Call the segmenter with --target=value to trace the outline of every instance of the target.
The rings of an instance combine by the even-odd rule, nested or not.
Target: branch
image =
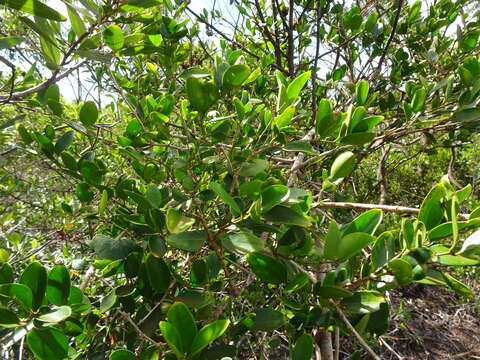
[[[313,205],[314,208],[332,208],[355,209],[366,209],[364,210],[378,209],[382,210],[386,212],[391,212],[399,214],[405,214],[418,215],[420,210],[417,208],[413,208],[402,206],[385,205],[377,204],[354,203],[348,202],[333,202],[323,201],[325,202],[320,202]],[[469,216],[468,214],[457,214],[463,220],[468,220]]]
[[[381,360],[381,359],[371,348],[365,341],[352,325],[344,313],[336,303],[331,299],[330,298],[329,303],[333,306],[340,316],[340,317],[347,327],[353,334],[357,339],[361,346],[376,360]]]
[[[398,0],[398,6],[394,21],[393,28],[392,26],[392,31],[388,39],[385,47],[383,51],[376,70],[375,71],[372,75],[374,77],[381,72],[382,65],[389,47],[394,38],[399,19],[401,11],[403,4],[403,0]]]
[[[23,98],[27,96],[43,90],[45,89],[53,83],[62,79],[66,77],[79,68],[85,64],[88,60],[85,60],[59,74],[55,71],[52,76],[48,79],[41,83],[29,89],[23,91],[17,92],[10,94],[6,94],[0,95],[0,101],[5,101],[19,99]]]

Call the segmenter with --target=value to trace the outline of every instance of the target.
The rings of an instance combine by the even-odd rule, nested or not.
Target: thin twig
[[[418,215],[420,210],[417,208],[411,208],[403,206],[398,206],[375,204],[358,203],[344,202],[332,202],[325,201],[313,204],[313,208],[332,208],[355,209],[365,209],[363,210],[379,209],[387,212],[391,212],[401,214],[405,214]],[[469,216],[468,214],[458,214],[459,218],[463,220],[468,220]]]
[[[357,339],[361,346],[376,360],[381,360],[381,359],[371,348],[360,335],[349,321],[345,314],[344,313],[336,303],[331,299],[330,298],[329,302],[335,309],[344,323]]]
[[[156,346],[160,346],[160,343],[157,342],[151,338],[140,329],[137,325],[131,318],[128,314],[120,310],[118,310],[118,313],[128,321],[139,335],[147,340]]]

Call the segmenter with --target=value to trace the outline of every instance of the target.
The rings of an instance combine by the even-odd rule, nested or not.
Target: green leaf
[[[0,284],[11,283],[13,282],[13,271],[11,267],[8,263],[4,263],[0,262]]]
[[[135,243],[130,239],[114,239],[106,235],[101,234],[97,234],[90,242],[89,244],[94,250],[97,255],[100,259],[105,259],[114,260],[123,259],[127,257],[127,255],[135,249]]]
[[[83,105],[80,110],[79,114],[80,120],[86,127],[90,126],[97,122],[98,116],[98,110],[96,105],[94,101],[88,101],[83,104]]]
[[[65,21],[66,19],[64,16],[50,7],[37,0],[0,0],[0,4],[10,8],[34,15],[43,18],[58,21]]]
[[[250,331],[273,331],[284,325],[286,322],[284,315],[279,311],[272,309],[266,308],[263,308],[255,310],[255,316],[253,324]]]
[[[419,212],[418,219],[425,224],[426,230],[429,230],[438,225],[442,221],[444,213],[442,205],[442,201],[446,195],[446,190],[444,184],[436,184],[430,191],[422,203]]]
[[[316,123],[316,133],[322,138],[329,136],[336,127],[336,123],[333,116],[332,103],[327,99],[322,99],[318,105]]]
[[[182,338],[175,327],[171,324],[169,322],[161,321],[159,325],[160,326],[160,330],[167,343],[179,360],[185,357],[181,349],[183,349],[182,342]]]
[[[479,120],[480,118],[480,108],[470,108],[468,109],[464,109],[454,114],[453,119],[455,121],[461,121],[466,122],[470,121]]]
[[[178,211],[173,208],[169,208],[167,212],[166,219],[166,225],[169,232],[174,234],[178,234],[183,232],[187,230],[195,223],[195,219],[184,216]]]
[[[290,123],[294,115],[296,109],[295,106],[291,105],[286,108],[283,112],[274,119],[274,124],[278,126],[279,130],[290,125]]]
[[[304,87],[310,78],[311,76],[311,71],[308,71],[298,76],[288,85],[287,90],[287,96],[290,101],[293,101],[297,99],[300,94],[301,91]]]
[[[358,232],[355,233],[351,233],[341,238],[337,249],[338,259],[347,259],[355,255],[365,247],[373,243],[377,239],[369,234]]]
[[[311,225],[310,219],[298,213],[292,209],[288,207],[282,206],[276,206],[265,214],[265,219],[274,223],[288,225],[293,225],[303,227],[310,227]]]
[[[77,36],[78,37],[82,36],[86,31],[86,28],[84,23],[80,17],[78,13],[72,5],[66,4],[68,16],[73,30]]]
[[[189,353],[192,346],[194,340],[197,334],[197,326],[194,318],[192,314],[185,304],[181,302],[175,302],[170,308],[167,315],[168,321],[171,324],[177,329],[178,333],[182,335],[181,342],[182,346],[181,346],[180,350],[185,353]]]
[[[399,259],[395,259],[388,263],[388,267],[389,269],[395,277],[399,284],[400,285],[407,285],[413,281],[413,277],[412,268],[411,264],[407,261],[403,259],[397,258]]]
[[[42,37],[40,39],[40,47],[47,67],[51,70],[57,70],[59,66],[60,62],[60,53],[57,47],[47,40]]]
[[[350,233],[342,237],[337,224],[332,220],[329,225],[329,229],[325,239],[324,257],[328,259],[341,260],[345,260],[353,256],[367,246],[374,242],[375,238],[370,234],[359,232]]]
[[[28,286],[21,284],[15,284],[12,283],[8,284],[0,284],[0,295],[11,298],[13,300],[20,302],[26,309],[31,310],[33,309],[33,294],[31,290]]]
[[[167,236],[166,239],[167,244],[175,248],[191,252],[196,252],[200,250],[207,239],[207,234],[202,230],[193,230],[195,231],[185,232],[181,233]]]
[[[474,294],[474,292],[466,285],[453,277],[447,273],[442,273],[443,278],[449,287],[453,290],[458,294],[466,298],[472,298]]]
[[[428,232],[428,237],[430,240],[434,240],[450,236],[453,234],[453,229],[452,222],[446,222],[441,224],[440,224],[433,228]],[[480,227],[480,219],[473,219],[468,221],[457,222],[458,230],[463,230],[467,229],[471,227]]]
[[[297,141],[289,142],[284,148],[285,151],[289,151],[302,152],[311,155],[317,155],[309,141],[299,140]]]
[[[434,254],[438,256],[437,262],[443,265],[450,266],[472,266],[480,264],[480,258],[477,260],[466,257],[459,255],[454,255],[448,254],[449,248],[441,244],[437,244],[430,247],[429,248]],[[444,255],[437,255],[439,254],[446,254]]]
[[[476,231],[467,238],[462,245],[462,247],[459,252],[459,254],[463,254],[463,256],[479,259],[480,261],[480,231]]]
[[[324,255],[325,259],[330,259],[332,260],[337,258],[337,248],[341,237],[341,233],[339,229],[338,224],[332,219],[329,224],[328,231],[325,238]]]
[[[146,194],[145,192],[145,197],[152,207],[159,209],[163,204],[165,199],[163,198],[162,191],[156,186],[150,183],[147,187]]]
[[[124,37],[122,29],[117,25],[111,24],[113,25],[109,25],[104,31],[103,34],[105,42],[113,51],[117,51],[122,49],[124,45]]]
[[[16,327],[22,324],[21,323],[21,322],[17,315],[12,311],[6,308],[2,307],[0,307],[0,327],[10,328],[12,327]]]
[[[64,320],[70,316],[72,312],[70,307],[68,306],[61,306],[59,307],[53,311],[42,315],[37,318],[40,321],[51,323],[58,323]]]
[[[379,292],[373,291],[361,290],[363,291],[357,291],[353,296],[346,298],[342,300],[341,305],[347,309],[350,313],[364,314],[374,312],[379,310],[382,303],[385,303],[385,299]]]
[[[262,213],[266,213],[272,209],[276,206],[281,204],[289,198],[290,192],[288,187],[284,185],[276,184],[277,185],[272,185],[263,190],[261,195],[262,199]]]
[[[7,49],[9,49],[13,47],[22,43],[25,39],[26,38],[20,37],[2,37],[4,38],[0,38],[0,50]]]
[[[110,354],[109,359],[110,360],[135,360],[137,359],[136,355],[132,352],[128,350],[124,349],[117,349],[119,350],[115,350]]]
[[[297,291],[302,288],[309,283],[309,279],[308,275],[304,272],[299,272],[289,283],[284,289],[284,293],[291,293]]]
[[[102,298],[99,309],[101,313],[104,313],[114,306],[117,300],[117,298],[115,290],[112,290],[111,292]]]
[[[199,354],[201,351],[224,333],[228,327],[231,321],[227,320],[218,320],[209,324],[205,326],[199,331],[194,340],[190,352],[190,356],[193,357]]]
[[[248,78],[250,74],[250,68],[246,65],[241,64],[237,64],[229,67],[224,73],[222,82],[223,86],[239,86],[243,84]]]
[[[243,167],[239,173],[240,176],[251,177],[253,177],[261,173],[269,167],[269,162],[265,160],[261,159],[254,159],[247,164],[243,166]]]
[[[209,187],[213,191],[214,191],[217,196],[224,202],[229,205],[231,209],[234,216],[238,216],[242,213],[241,209],[237,203],[230,194],[226,192],[226,191],[222,186],[221,184],[215,182],[211,182]]]
[[[355,95],[356,93],[356,100],[358,105],[365,105],[366,102],[368,98],[369,87],[369,83],[366,81],[362,80],[356,84]]]
[[[330,171],[330,178],[333,180],[340,178],[343,178],[349,175],[353,170],[355,166],[356,158],[354,153],[347,151],[337,156],[332,165]]]
[[[324,298],[328,298],[339,299],[349,297],[353,295],[354,294],[350,291],[339,286],[331,285],[323,285],[315,289],[315,294]]]
[[[262,251],[265,247],[265,241],[252,233],[248,231],[238,231],[236,232],[229,232],[221,236],[222,246],[231,252],[247,253],[246,254],[257,251]]]
[[[373,209],[365,212],[356,218],[342,229],[342,235],[344,236],[356,232],[361,232],[373,235],[380,224],[383,218],[383,214],[381,210],[377,209]]]
[[[105,211],[107,205],[108,199],[108,192],[107,190],[103,190],[102,193],[101,198],[98,205],[98,213],[99,215],[103,215]]]
[[[292,354],[292,360],[311,360],[313,353],[313,339],[311,335],[305,333],[298,337],[293,347]]]
[[[68,131],[63,134],[63,135],[59,137],[55,145],[55,150],[56,154],[60,154],[61,153],[68,148],[73,141],[74,137],[74,131]]]
[[[161,294],[165,293],[169,287],[171,283],[171,276],[170,271],[167,265],[164,260],[156,257],[151,253],[149,253],[145,261],[146,268],[148,277],[150,284],[155,291]]]
[[[219,97],[218,88],[211,82],[206,82],[201,79],[194,77],[188,77],[186,83],[187,96],[190,103],[192,109],[202,112],[206,112],[210,107]]]
[[[378,238],[374,245],[373,245],[371,254],[372,260],[372,264],[376,270],[381,267],[390,261],[395,255],[395,251],[396,247],[395,238],[391,232],[383,232]]]
[[[29,348],[38,360],[62,360],[66,358],[68,354],[68,338],[61,332],[53,328],[34,328],[27,333],[27,343]]]
[[[70,292],[70,275],[66,267],[62,265],[55,265],[50,271],[48,275],[47,287],[46,291],[48,300],[53,304],[59,306],[68,304],[68,299]]]
[[[94,193],[90,191],[90,186],[86,183],[79,183],[76,188],[76,192],[78,199],[82,202],[88,202],[92,201],[94,197]]]
[[[26,268],[20,277],[19,283],[28,286],[32,292],[33,296],[33,302],[32,309],[37,310],[41,304],[45,295],[45,291],[47,286],[47,271],[41,264],[37,262],[33,262]]]
[[[411,104],[412,110],[415,112],[419,112],[424,110],[426,97],[427,93],[425,89],[424,88],[420,88],[415,91]]]
[[[247,257],[247,261],[250,267],[257,277],[262,281],[273,284],[280,284],[286,282],[287,278],[287,271],[286,267],[283,263],[276,259],[268,255],[258,252],[251,252]]]

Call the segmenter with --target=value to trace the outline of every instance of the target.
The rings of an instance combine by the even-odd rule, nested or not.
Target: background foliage
[[[3,201],[0,207],[0,335],[4,358],[71,359],[201,359],[246,358],[339,359],[339,337],[351,337],[357,347],[346,356],[380,358],[376,353],[377,340],[390,329],[392,291],[413,283],[449,287],[468,300],[475,292],[461,280],[475,278],[480,261],[478,185],[478,133],[480,114],[479,11],[475,1],[361,1],[349,4],[333,0],[233,1],[230,15],[214,7],[199,13],[188,1],[155,0],[99,1],[64,1],[64,14],[37,0],[0,0],[2,29],[0,35],[0,139],[0,192]],[[74,101],[64,99],[66,78],[73,83]]]

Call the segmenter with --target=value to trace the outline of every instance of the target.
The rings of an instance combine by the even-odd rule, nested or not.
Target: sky
[[[227,10],[230,12],[232,8],[236,11],[233,6],[228,6],[229,2],[228,0],[191,0],[190,5],[189,5],[192,10],[198,13],[202,12],[205,7],[208,11],[213,7],[214,3],[218,9],[219,5],[221,10]],[[74,90],[77,86],[76,78],[70,77],[60,80],[58,83],[61,93],[65,100],[71,102],[76,100],[76,91]],[[60,0],[49,0],[45,3],[62,14],[67,17],[67,12],[65,4]],[[101,98],[104,105],[113,101],[110,97]],[[83,78],[86,82],[87,76],[85,74]],[[96,94],[96,91],[93,92]]]

